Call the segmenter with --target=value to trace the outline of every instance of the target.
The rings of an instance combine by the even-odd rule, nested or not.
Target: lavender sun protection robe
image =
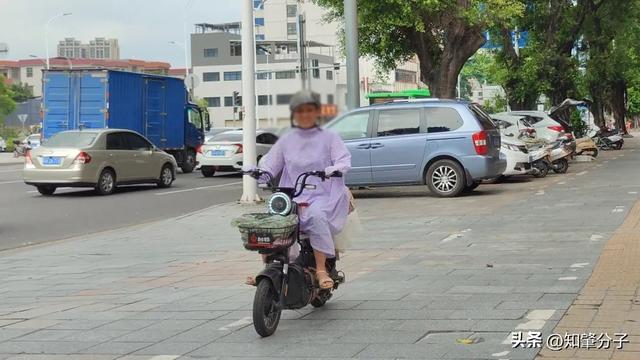
[[[344,174],[351,168],[351,156],[338,134],[315,127],[310,129],[295,128],[277,141],[268,154],[261,159],[259,167],[275,175],[282,171],[280,187],[293,187],[297,178],[301,173],[311,171],[322,171],[331,166]],[[316,177],[308,177],[307,183],[317,185],[315,190],[305,189],[295,201],[309,203],[309,207],[301,209],[299,216],[301,230],[309,235],[311,244],[314,250],[320,251],[330,257],[335,257],[333,236],[341,231],[346,222],[349,209],[349,201],[348,190],[344,182],[344,178],[330,178],[323,181]]]

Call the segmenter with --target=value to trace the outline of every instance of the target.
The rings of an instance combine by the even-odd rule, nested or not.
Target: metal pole
[[[243,167],[251,167],[257,165],[256,150],[256,116],[255,108],[256,104],[255,91],[255,44],[253,14],[253,0],[242,0],[242,27],[241,31],[242,51],[242,93],[244,112],[243,123]],[[246,204],[250,204],[260,200],[257,194],[257,184],[256,180],[246,174],[243,178],[243,193],[240,202]]]
[[[347,107],[349,110],[357,108],[360,106],[359,71],[358,29],[357,10],[357,0],[344,0],[345,31],[345,35],[347,75]]]
[[[45,46],[46,64],[46,68],[48,71],[49,67],[49,51],[48,30],[49,26],[52,22],[54,20],[60,17],[71,15],[73,13],[64,13],[52,17],[46,22],[45,27]]]

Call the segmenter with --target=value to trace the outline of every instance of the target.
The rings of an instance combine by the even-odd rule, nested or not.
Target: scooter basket
[[[241,234],[241,238],[245,249],[255,251],[263,250],[272,251],[277,251],[286,249],[293,245],[296,239],[295,234],[298,228],[298,219],[297,215],[290,215],[284,216],[265,213],[249,213],[237,218],[232,221],[232,225],[238,227]]]

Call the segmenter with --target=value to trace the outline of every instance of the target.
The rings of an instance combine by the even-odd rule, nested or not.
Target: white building
[[[237,126],[241,124],[239,117],[241,104],[234,104],[234,91],[241,95],[242,87],[241,42],[238,32],[240,23],[226,24],[198,24],[199,32],[191,35],[191,54],[193,73],[198,80],[193,96],[207,100],[213,127]],[[257,117],[260,127],[280,127],[288,125],[290,120],[289,101],[292,95],[302,87],[301,73],[297,70],[299,66],[297,41],[282,40],[284,41],[257,41],[256,71]],[[335,115],[335,96],[336,82],[333,68],[334,60],[332,56],[323,53],[321,44],[310,42],[307,51],[307,56],[316,68],[310,71],[305,85],[320,95],[325,115]]]
[[[63,57],[81,59],[101,59],[118,60],[120,56],[119,51],[118,39],[109,39],[98,37],[88,42],[87,44],[73,38],[66,38],[58,43],[57,48],[57,52],[58,56]]]
[[[314,41],[331,46],[336,59],[342,66],[336,75],[336,103],[340,111],[346,110],[346,70],[341,48],[340,22],[325,22],[327,11],[309,0],[270,0],[263,2],[256,0],[256,5],[262,4],[262,7],[257,7],[255,15],[257,25],[256,32],[262,34],[269,40],[297,40],[298,29],[297,18],[298,14],[302,14],[304,21],[304,34],[307,41]],[[417,58],[401,65],[396,69],[380,76],[376,70],[373,60],[362,57],[360,61],[360,92],[362,105],[368,104],[365,98],[366,93],[380,91],[398,91],[421,88],[419,63]]]

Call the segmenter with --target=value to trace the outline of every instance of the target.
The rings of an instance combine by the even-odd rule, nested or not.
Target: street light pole
[[[357,2],[357,0],[344,0],[345,33],[347,76],[347,108],[351,110],[359,107],[360,101],[359,74],[359,61],[358,38]]]
[[[257,165],[256,150],[256,122],[255,71],[255,45],[253,11],[253,0],[242,0],[242,26],[241,30],[242,72],[242,98],[244,110],[243,113],[243,167],[252,167]],[[243,192],[240,202],[246,204],[250,204],[260,200],[257,194],[257,181],[248,175],[243,175]]]
[[[46,22],[45,27],[45,46],[46,64],[46,68],[48,71],[49,67],[49,48],[48,33],[48,29],[51,23],[56,19],[64,16],[68,16],[72,14],[73,13],[67,12],[69,13],[63,13],[52,17]]]

